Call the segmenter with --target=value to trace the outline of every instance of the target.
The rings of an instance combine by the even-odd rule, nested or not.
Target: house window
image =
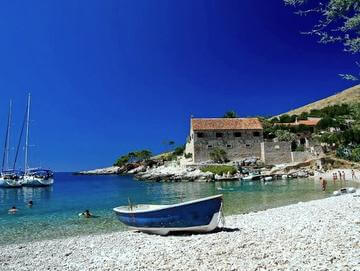
[[[223,137],[223,133],[216,133],[216,138],[220,138]]]
[[[259,137],[260,136],[260,132],[253,132],[253,136],[255,137]]]
[[[246,147],[250,147],[250,144],[246,144]]]
[[[231,144],[227,144],[227,148],[232,148],[232,145]]]
[[[280,149],[280,146],[279,145],[275,145],[274,148],[276,149]]]
[[[211,145],[206,146],[210,149],[211,148],[213,148],[213,146]]]
[[[241,132],[235,132],[234,135],[234,137],[241,137],[242,136]]]
[[[197,132],[197,137],[199,138],[203,138],[204,137],[204,133],[199,132],[198,134]]]

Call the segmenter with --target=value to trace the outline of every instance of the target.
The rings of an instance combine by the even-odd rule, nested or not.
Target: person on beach
[[[33,207],[33,201],[31,199],[28,203],[28,207],[30,208]]]
[[[334,179],[335,180],[337,180],[337,173],[335,172],[333,173]]]
[[[79,214],[79,216],[82,216],[86,218],[90,218],[94,216],[88,211],[90,210],[85,210],[85,212]]]
[[[339,177],[340,182],[342,180],[342,176],[341,171],[338,171]]]
[[[342,171],[342,177],[345,182],[346,180],[345,173],[346,172]]]
[[[12,207],[8,210],[9,215],[10,214],[14,214],[19,210],[15,207],[17,206],[14,206]]]
[[[351,172],[352,174],[352,180],[356,180],[355,179],[357,180],[357,178],[355,174],[355,172],[352,168]]]
[[[327,182],[326,180],[321,177],[320,178],[321,185],[322,187],[322,191],[325,191],[326,190]]]

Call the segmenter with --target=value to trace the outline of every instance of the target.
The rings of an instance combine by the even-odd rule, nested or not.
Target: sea
[[[333,191],[342,188],[345,183],[329,181],[326,192],[322,191],[320,183],[311,179],[303,179],[281,180],[267,183],[255,182],[161,182],[155,182],[136,180],[129,176],[108,175],[104,176],[87,175],[74,175],[70,173],[55,173],[55,181],[53,186],[42,188],[0,188],[0,245],[30,242],[48,239],[53,239],[73,236],[125,231],[126,227],[117,220],[112,208],[123,205],[147,203],[154,204],[173,204],[217,194],[223,194],[225,215],[240,214],[324,198],[331,196]],[[84,218],[77,215],[87,209],[97,217],[89,219]],[[19,210],[16,214],[12,215],[6,210],[15,205]],[[360,187],[357,183],[346,182],[346,186]],[[27,204],[31,199],[34,203],[32,208],[28,207]]]

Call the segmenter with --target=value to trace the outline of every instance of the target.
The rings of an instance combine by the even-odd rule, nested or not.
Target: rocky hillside
[[[360,102],[360,85],[355,85],[357,86],[352,87],[334,95],[328,97],[296,109],[290,111],[283,114],[295,115],[293,114],[299,115],[303,112],[308,112],[313,109],[320,109],[325,107],[328,106],[337,104],[348,103]]]

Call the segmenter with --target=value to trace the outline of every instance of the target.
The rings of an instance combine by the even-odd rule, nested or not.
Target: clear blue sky
[[[311,18],[294,16],[292,8],[284,6],[282,0],[274,1],[255,0],[237,1],[183,0],[179,1],[157,0],[87,1],[65,0],[23,1],[9,0],[0,2],[0,141],[3,141],[8,101],[13,98],[14,105],[13,138],[18,136],[24,112],[27,92],[31,92],[33,99],[31,123],[31,165],[36,166],[40,164],[61,171],[87,169],[109,165],[122,153],[132,150],[148,148],[156,153],[164,149],[161,142],[172,139],[179,144],[184,142],[189,129],[190,114],[196,117],[216,117],[231,109],[237,111],[240,116],[267,115],[277,114],[335,93],[355,84],[338,78],[337,74],[355,71],[354,57],[343,53],[339,45],[324,46],[316,43],[313,38],[300,35],[300,31],[309,29]]]

